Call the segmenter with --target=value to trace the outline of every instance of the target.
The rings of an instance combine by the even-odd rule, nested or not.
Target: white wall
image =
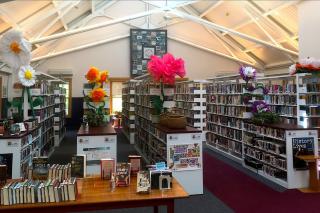
[[[67,69],[73,71],[73,83],[72,87],[73,97],[82,97],[82,91],[83,83],[86,83],[84,75],[85,75],[90,66],[95,66],[101,69],[108,69],[110,73],[110,77],[130,77],[130,58],[129,39],[127,38],[102,45],[51,58],[47,60],[36,69],[40,71],[45,72],[51,69]],[[239,64],[231,60],[175,41],[168,40],[168,51],[177,57],[182,57],[185,61],[186,65],[187,77],[191,79],[203,79],[227,72],[238,72]]]
[[[309,56],[316,58],[320,58],[320,49],[319,40],[320,30],[319,26],[320,18],[320,1],[302,1],[298,4],[299,24],[299,58],[304,58]]]

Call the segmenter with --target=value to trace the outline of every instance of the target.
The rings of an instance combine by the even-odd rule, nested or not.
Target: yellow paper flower
[[[34,85],[36,80],[36,74],[34,69],[29,65],[25,66],[22,66],[19,71],[18,74],[19,79],[23,86],[29,87]]]
[[[105,100],[106,92],[103,88],[97,88],[93,89],[93,90],[89,92],[89,97],[91,98],[92,102],[101,102]]]
[[[107,82],[108,81],[109,73],[107,70],[103,70],[105,71],[101,71],[99,75],[99,77],[97,81],[97,82],[102,84],[103,83]]]
[[[95,83],[99,78],[100,73],[99,70],[95,67],[91,67],[87,73],[86,75],[86,79],[87,79],[89,83]]]
[[[3,61],[3,62],[7,63],[10,67],[14,69],[18,69],[21,66],[25,66],[29,64],[31,59],[31,45],[28,41],[23,38],[22,33],[21,31],[16,30],[12,29],[4,34],[0,40],[0,54]]]

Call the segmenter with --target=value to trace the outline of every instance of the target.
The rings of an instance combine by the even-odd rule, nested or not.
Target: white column
[[[299,59],[304,58],[310,56],[319,59],[320,57],[320,49],[319,40],[320,30],[319,26],[320,20],[320,1],[301,1],[298,5],[299,35]]]

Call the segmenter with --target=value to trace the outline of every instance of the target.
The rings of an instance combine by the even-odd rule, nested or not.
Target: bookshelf
[[[52,80],[64,82],[46,74],[38,73],[38,80],[36,84],[30,88],[30,93],[32,100],[36,99],[38,97],[42,97],[43,102],[40,106],[34,107],[35,119],[32,118],[32,112],[28,103],[26,93],[25,94],[23,106],[24,116],[24,123],[29,123],[29,124],[25,131],[17,135],[11,135],[10,133],[6,133],[2,136],[0,136],[0,156],[7,158],[8,167],[11,168],[11,177],[14,178],[26,177],[28,167],[31,166],[33,157],[42,156],[46,156],[50,157],[54,150],[55,146],[55,118],[57,114],[55,110],[57,106],[63,106],[65,99],[61,98],[59,103],[56,103],[56,98],[57,96],[54,92],[54,84]],[[16,96],[12,98],[19,98],[22,94],[22,89],[14,89],[13,94]],[[12,106],[8,111],[9,116],[13,116],[10,113],[18,111]],[[61,122],[60,127],[64,126],[64,118],[61,118]],[[63,138],[64,134],[58,137],[60,142]],[[59,131],[63,131],[62,127]],[[64,112],[61,112],[62,116]]]
[[[202,155],[202,131],[193,127],[188,127],[185,129],[169,129],[160,125],[155,123],[157,117],[153,115],[153,110],[151,102],[152,96],[156,96],[160,95],[160,88],[159,84],[154,83],[147,77],[136,78],[139,82],[136,83],[135,110],[135,148],[147,164],[154,164],[158,162],[165,162],[169,167],[173,169],[173,175],[183,186],[189,194],[203,194],[203,178]],[[173,148],[181,146],[181,150],[191,150],[193,146],[197,146],[197,157],[194,157],[197,166],[191,168],[187,167],[185,168],[176,166],[181,159],[172,160],[174,159],[173,153],[176,153]],[[175,106],[174,95],[174,87],[165,85],[164,88],[164,108],[172,108]],[[182,156],[187,153],[181,153]]]
[[[55,100],[54,102],[55,106],[54,119],[54,139],[55,147],[58,147],[63,139],[65,135],[66,131],[65,125],[66,111],[66,91],[64,88],[60,87],[55,87],[54,90],[54,96]]]
[[[135,97],[136,93],[135,89],[136,83],[138,81],[132,80],[130,80],[124,83],[123,82],[122,97],[122,130],[124,134],[127,138],[130,143],[130,144],[134,144],[135,132]]]
[[[247,110],[247,106],[243,102],[241,96],[244,92],[244,88],[245,84],[239,75],[232,75],[230,76],[219,77],[208,80],[211,82],[207,84],[207,93],[206,97],[207,105],[207,128],[206,139],[207,147],[232,159],[238,162],[242,162],[242,122]]]
[[[186,116],[188,125],[199,129],[205,131],[206,127],[206,115],[207,117],[206,110],[206,84],[209,82],[205,80],[192,80],[194,81],[177,82],[175,86],[175,95],[174,93],[175,108],[179,111],[185,116]],[[204,134],[203,138],[205,141],[205,132]]]
[[[243,139],[243,166],[272,181],[286,188],[303,188],[308,187],[309,182],[309,171],[304,162],[299,162],[296,157],[299,147],[303,146],[307,147],[308,154],[312,154],[318,153],[318,143],[317,136],[318,138],[317,130],[307,129],[291,124],[286,124],[258,125],[253,124],[244,120],[243,129],[244,134]]]

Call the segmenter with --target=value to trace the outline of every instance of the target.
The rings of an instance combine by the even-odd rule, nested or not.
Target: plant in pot
[[[88,122],[88,125],[93,127],[106,125],[107,121],[107,116],[108,112],[106,112],[105,107],[105,99],[107,96],[106,91],[103,87],[104,83],[108,82],[109,75],[108,71],[100,71],[96,68],[95,67],[91,67],[87,73],[86,78],[91,88],[91,90],[86,95],[84,92],[84,100],[88,108],[85,112],[86,121]]]
[[[160,95],[152,96],[151,100],[153,108],[152,110],[152,114],[160,117],[160,124],[168,124],[167,126],[175,122],[173,120],[180,120],[183,125],[175,125],[172,127],[180,128],[186,125],[186,119],[184,116],[178,115],[172,113],[166,112],[163,106],[164,102],[164,85],[174,86],[175,82],[175,77],[178,76],[182,79],[186,74],[184,66],[184,60],[180,58],[176,59],[172,54],[168,53],[161,58],[154,55],[150,57],[152,58],[148,63],[148,70],[154,82],[159,83],[160,87]],[[167,122],[170,118],[172,122]]]

